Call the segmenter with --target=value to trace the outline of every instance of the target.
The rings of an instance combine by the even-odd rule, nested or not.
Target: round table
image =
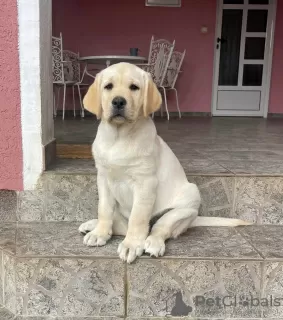
[[[143,63],[147,61],[147,58],[139,56],[126,56],[110,55],[107,55],[103,56],[92,56],[80,57],[79,61],[84,62],[87,64],[104,64],[108,67],[110,64],[122,62],[127,62],[135,64],[138,64]]]

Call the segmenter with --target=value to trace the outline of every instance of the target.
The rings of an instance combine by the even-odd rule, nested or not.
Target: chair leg
[[[65,117],[65,109],[66,95],[66,86],[64,83],[64,90],[63,105],[63,113],[62,118],[64,121]]]
[[[170,88],[175,91],[176,98],[176,102],[177,108],[179,114],[179,118],[181,118],[181,114],[179,106],[178,95],[176,88]]]
[[[160,107],[160,116],[162,119],[163,115],[163,104],[164,100],[162,98],[162,103]],[[158,87],[159,91],[160,91],[160,88],[162,87]],[[161,93],[162,96],[162,92],[159,93]]]
[[[56,94],[55,89],[54,87],[53,94],[53,117],[56,117],[57,116],[56,105]]]
[[[57,90],[57,97],[56,112],[56,117],[57,115],[57,111],[59,106],[60,98],[60,93],[61,87],[59,86]]]
[[[76,116],[76,111],[75,98],[75,94],[74,85],[72,86],[73,100],[73,105],[74,115],[74,119]]]
[[[79,97],[81,109],[81,118],[84,118],[85,114],[84,113],[84,109],[81,96],[80,86],[78,85],[77,85]]]
[[[166,93],[166,89],[164,87],[160,87],[163,89],[164,97],[165,107],[167,115],[167,119],[169,122],[169,115],[167,101]]]

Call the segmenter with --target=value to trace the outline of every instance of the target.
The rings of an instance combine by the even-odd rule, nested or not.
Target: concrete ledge
[[[96,217],[98,198],[96,179],[96,171],[93,160],[71,160],[59,161],[51,167],[51,170],[44,173],[34,191],[23,191],[19,192],[9,191],[0,191],[0,221],[6,222],[13,221],[31,222],[40,221],[44,222],[59,221],[85,221]],[[204,168],[201,163],[194,163],[187,160],[182,163],[189,181],[194,183],[199,187],[202,198],[202,202],[199,215],[206,216],[215,216],[245,219],[259,225],[266,224],[283,225],[283,177],[274,175],[248,175],[234,174],[230,172],[216,172],[214,167]]]

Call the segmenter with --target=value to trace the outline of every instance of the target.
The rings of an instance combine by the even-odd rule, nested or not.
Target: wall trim
[[[52,107],[52,88],[51,71],[51,43],[52,21],[52,0],[17,0],[18,10],[19,40],[20,87],[21,103],[21,119],[23,162],[23,184],[24,190],[29,190],[34,189],[45,167],[45,157],[43,152],[44,146],[54,139],[53,135],[53,118],[49,119],[52,112],[48,109]]]
[[[41,141],[41,121],[40,98],[40,79],[39,38],[39,1],[18,0],[19,45],[20,79],[21,105],[22,144],[23,156],[23,181],[24,189],[32,189],[36,184],[43,170],[43,161]]]

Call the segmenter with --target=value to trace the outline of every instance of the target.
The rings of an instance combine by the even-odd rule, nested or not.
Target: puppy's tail
[[[197,216],[190,226],[190,227],[207,226],[218,226],[234,227],[239,226],[252,225],[252,223],[251,222],[243,221],[245,220],[227,218],[215,217],[205,217]]]

